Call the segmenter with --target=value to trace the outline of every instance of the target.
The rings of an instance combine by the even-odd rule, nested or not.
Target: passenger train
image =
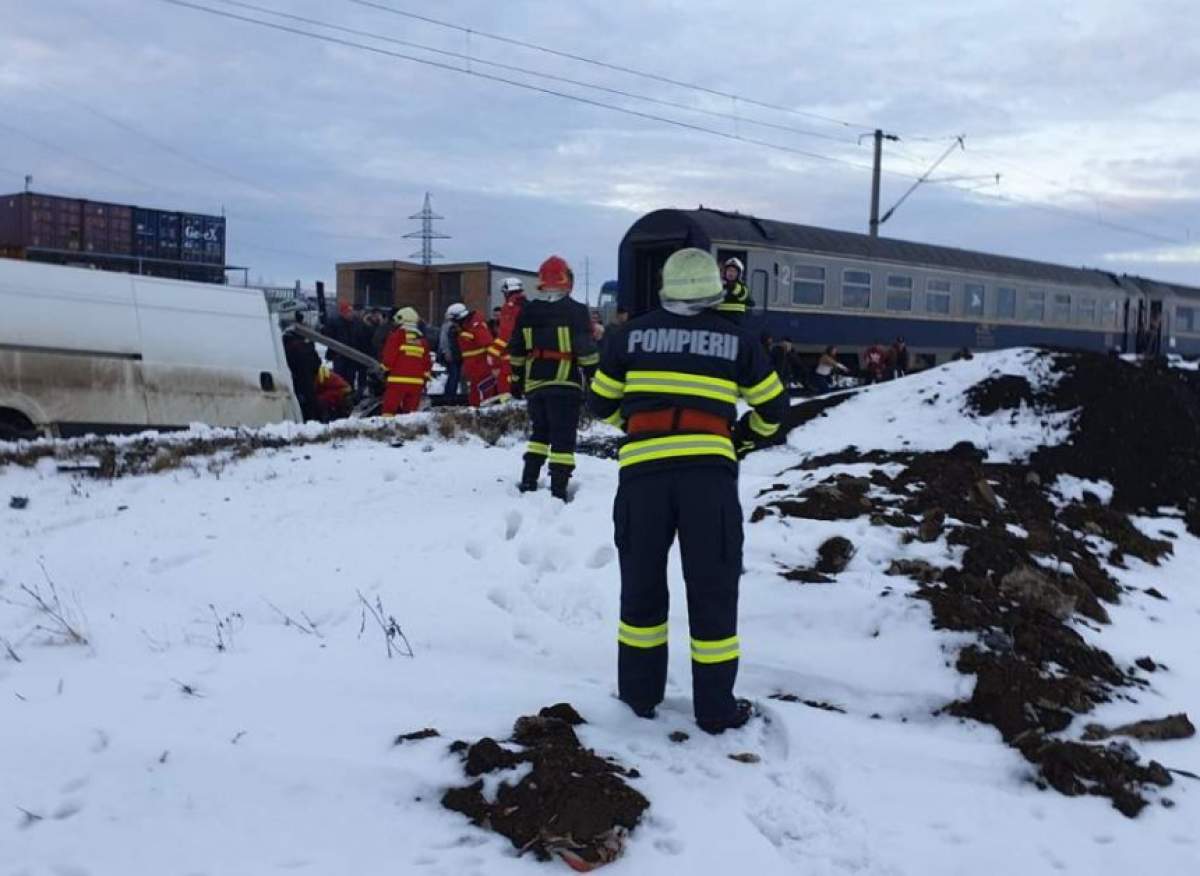
[[[744,264],[754,306],[746,321],[753,330],[792,340],[802,353],[814,353],[834,344],[844,356],[876,343],[888,344],[903,336],[915,359],[926,366],[945,361],[964,348],[974,350],[1039,345],[1129,353],[1200,354],[1200,289],[1094,270],[761,219],[747,215],[702,208],[695,210],[662,209],[643,216],[627,232],[620,245],[617,295],[621,309],[635,315],[657,306],[662,264],[674,250],[689,246],[708,250],[720,261],[737,256]]]

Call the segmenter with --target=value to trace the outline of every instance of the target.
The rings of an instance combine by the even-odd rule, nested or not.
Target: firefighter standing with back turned
[[[590,316],[586,306],[570,297],[573,286],[573,274],[567,263],[559,256],[551,256],[540,266],[537,292],[530,292],[517,320],[508,349],[512,369],[511,392],[515,398],[525,397],[531,427],[519,489],[523,492],[535,491],[543,462],[549,461],[552,496],[568,502],[567,486],[575,467],[574,453],[585,384],[592,374],[599,360],[592,334]]]
[[[661,308],[614,329],[591,385],[589,401],[596,414],[628,433],[619,451],[620,480],[613,513],[622,580],[618,651],[618,695],[638,716],[651,719],[664,696],[668,663],[668,553],[678,535],[688,602],[695,716],[701,729],[713,734],[744,725],[752,715],[752,704],[733,695],[740,651],[737,624],[738,584],[742,566],[742,514],[737,491],[738,459],[752,448],[772,442],[787,404],[784,390],[756,337],[716,312],[725,294],[714,258],[700,249],[684,249],[672,254],[662,269]],[[753,409],[737,420],[737,399],[747,401]]]
[[[510,277],[503,280],[501,288],[504,298],[500,312],[497,330],[490,351],[491,356],[499,362],[498,391],[501,395],[511,393],[511,380],[512,368],[508,350],[517,321],[525,302],[524,288],[520,278]]]

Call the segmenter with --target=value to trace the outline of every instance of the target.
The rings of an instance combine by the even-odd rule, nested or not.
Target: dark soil
[[[562,703],[544,709],[536,716],[523,716],[516,721],[511,742],[519,748],[506,747],[487,737],[471,745],[457,744],[450,749],[463,757],[464,774],[471,778],[529,763],[531,772],[514,784],[502,781],[493,801],[483,797],[483,780],[445,791],[442,806],[466,815],[473,823],[505,835],[520,852],[531,851],[541,861],[558,856],[577,869],[588,869],[615,859],[621,853],[625,835],[636,827],[650,802],[624,780],[639,775],[581,745],[573,727],[585,723],[572,706]]]
[[[394,740],[393,745],[397,746],[409,741],[417,741],[440,736],[439,732],[435,729],[431,728],[427,728],[422,730],[397,735]]]
[[[824,542],[818,549],[818,561],[815,569],[822,574],[838,574],[846,568],[856,551],[852,541],[840,536],[836,536]]]
[[[1195,736],[1196,728],[1184,712],[1160,719],[1144,720],[1110,729],[1099,724],[1090,724],[1085,727],[1083,738],[1088,741],[1104,740],[1116,736],[1126,736],[1144,741],[1159,741],[1183,739]]]
[[[877,469],[869,478],[839,475],[803,490],[775,489],[763,495],[750,520],[768,517],[845,520],[868,516],[872,524],[901,528],[906,539],[933,542],[943,539],[963,549],[961,566],[940,568],[919,560],[896,560],[887,572],[917,581],[915,597],[930,603],[936,628],[975,633],[977,642],[960,652],[957,670],[977,677],[971,698],[947,705],[948,713],[993,725],[1038,768],[1043,783],[1069,794],[1103,794],[1128,815],[1145,806],[1145,787],[1171,783],[1165,770],[1102,746],[1056,740],[1052,736],[1123,689],[1145,684],[1131,666],[1127,673],[1107,653],[1088,643],[1075,628],[1080,622],[1109,623],[1106,607],[1120,600],[1123,590],[1104,565],[1120,565],[1130,556],[1154,565],[1173,552],[1170,541],[1146,537],[1128,519],[1127,513],[1173,503],[1187,509],[1184,494],[1200,483],[1200,463],[1191,469],[1200,448],[1200,431],[1191,431],[1189,416],[1177,414],[1178,436],[1159,435],[1149,457],[1130,463],[1118,437],[1076,437],[1071,453],[1080,457],[1071,463],[1064,454],[1041,453],[1030,465],[984,463],[984,453],[967,443],[939,453],[859,453],[853,448],[802,463],[797,469],[812,470],[835,464],[896,464],[903,469],[893,477]],[[1196,398],[1184,403],[1176,376],[1146,371],[1101,357],[1059,357],[1063,383],[1049,399],[1037,398],[1024,378],[987,380],[970,393],[968,403],[983,414],[1025,405],[1061,409],[1083,406],[1079,422],[1093,422],[1089,404],[1111,413],[1122,406],[1102,392],[1081,388],[1090,380],[1132,384],[1124,390],[1180,404],[1194,413],[1200,408]],[[1060,509],[1048,491],[1060,473],[1112,481],[1124,504],[1103,505],[1093,495]],[[1193,470],[1188,486],[1151,500],[1138,484],[1138,477],[1157,477],[1158,470],[1180,478]],[[1106,469],[1097,462],[1100,454],[1119,461]],[[1130,404],[1149,419],[1139,400]]]

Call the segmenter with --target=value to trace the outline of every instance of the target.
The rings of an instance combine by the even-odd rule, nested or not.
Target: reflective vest
[[[585,305],[568,297],[555,301],[528,301],[522,309],[509,348],[513,385],[520,385],[526,395],[549,391],[579,394],[599,361],[589,311]]]
[[[748,307],[753,306],[747,286],[739,280],[725,290],[725,299],[714,309],[723,313],[746,314]]]
[[[381,356],[381,361],[388,371],[387,383],[394,384],[424,386],[431,374],[432,359],[428,343],[418,330],[401,326],[394,329],[386,339]]]

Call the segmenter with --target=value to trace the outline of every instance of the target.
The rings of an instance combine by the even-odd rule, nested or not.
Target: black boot
[[[550,473],[551,481],[551,495],[555,498],[559,499],[565,503],[570,501],[567,491],[568,484],[571,476],[571,472],[552,468]]]
[[[518,485],[519,491],[523,493],[536,491],[538,487],[538,481],[543,461],[541,457],[535,456],[526,456],[524,463],[524,467],[521,479]]]
[[[752,703],[745,699],[736,699],[735,704],[735,711],[730,717],[716,720],[697,720],[698,727],[707,733],[715,735],[723,733],[726,729],[736,729],[745,725],[754,716],[754,709]]]

